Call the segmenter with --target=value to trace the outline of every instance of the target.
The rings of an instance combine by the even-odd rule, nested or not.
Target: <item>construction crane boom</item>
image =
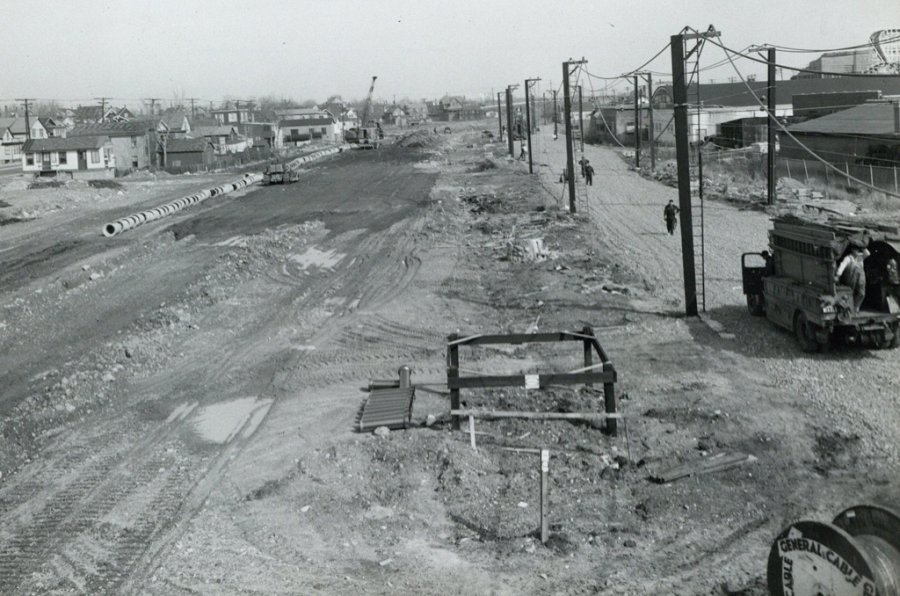
[[[378,76],[373,76],[371,83],[363,108],[360,121],[360,126],[364,127],[368,126],[368,121],[371,109],[371,104],[374,88],[375,82]]]

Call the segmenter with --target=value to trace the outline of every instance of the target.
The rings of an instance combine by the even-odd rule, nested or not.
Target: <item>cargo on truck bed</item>
[[[832,339],[839,338],[880,348],[900,346],[900,279],[897,272],[900,259],[900,225],[895,223],[852,221],[832,219],[822,220],[803,219],[792,216],[773,217],[773,227],[769,232],[769,250],[757,253],[743,253],[742,258],[743,289],[751,315],[764,315],[772,322],[794,332],[802,348],[808,352],[826,348]]]

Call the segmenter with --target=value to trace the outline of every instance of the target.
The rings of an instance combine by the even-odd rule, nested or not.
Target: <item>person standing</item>
[[[584,169],[585,173],[586,184],[592,187],[592,182],[593,178],[594,170],[593,166],[588,163],[587,162]]]
[[[675,207],[673,200],[670,199],[664,210],[664,217],[666,224],[668,233],[673,236],[677,220],[677,215],[680,210],[676,205]]]
[[[854,312],[858,313],[865,297],[866,285],[866,278],[864,264],[865,257],[869,256],[869,252],[861,242],[854,241],[851,250],[841,261],[836,271],[836,278],[839,283],[850,287],[853,292]]]

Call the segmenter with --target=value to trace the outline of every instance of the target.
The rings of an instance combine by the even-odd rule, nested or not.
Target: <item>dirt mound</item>
[[[398,137],[396,143],[399,146],[407,148],[420,148],[431,147],[437,144],[439,140],[431,131],[419,129]]]

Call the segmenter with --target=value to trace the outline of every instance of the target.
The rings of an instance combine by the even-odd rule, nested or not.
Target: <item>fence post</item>
[[[790,166],[790,158],[789,158],[785,160],[785,161],[787,168],[787,172],[788,178],[792,178],[792,176]]]
[[[846,182],[848,188],[852,186],[851,183],[850,177],[849,166],[848,162],[845,162],[845,169],[847,181]]]
[[[870,184],[875,187],[874,178],[874,170],[872,165],[870,163],[869,167],[870,173]]]
[[[898,193],[898,183],[897,168],[895,167],[891,169],[893,169],[894,185],[894,191]]]

